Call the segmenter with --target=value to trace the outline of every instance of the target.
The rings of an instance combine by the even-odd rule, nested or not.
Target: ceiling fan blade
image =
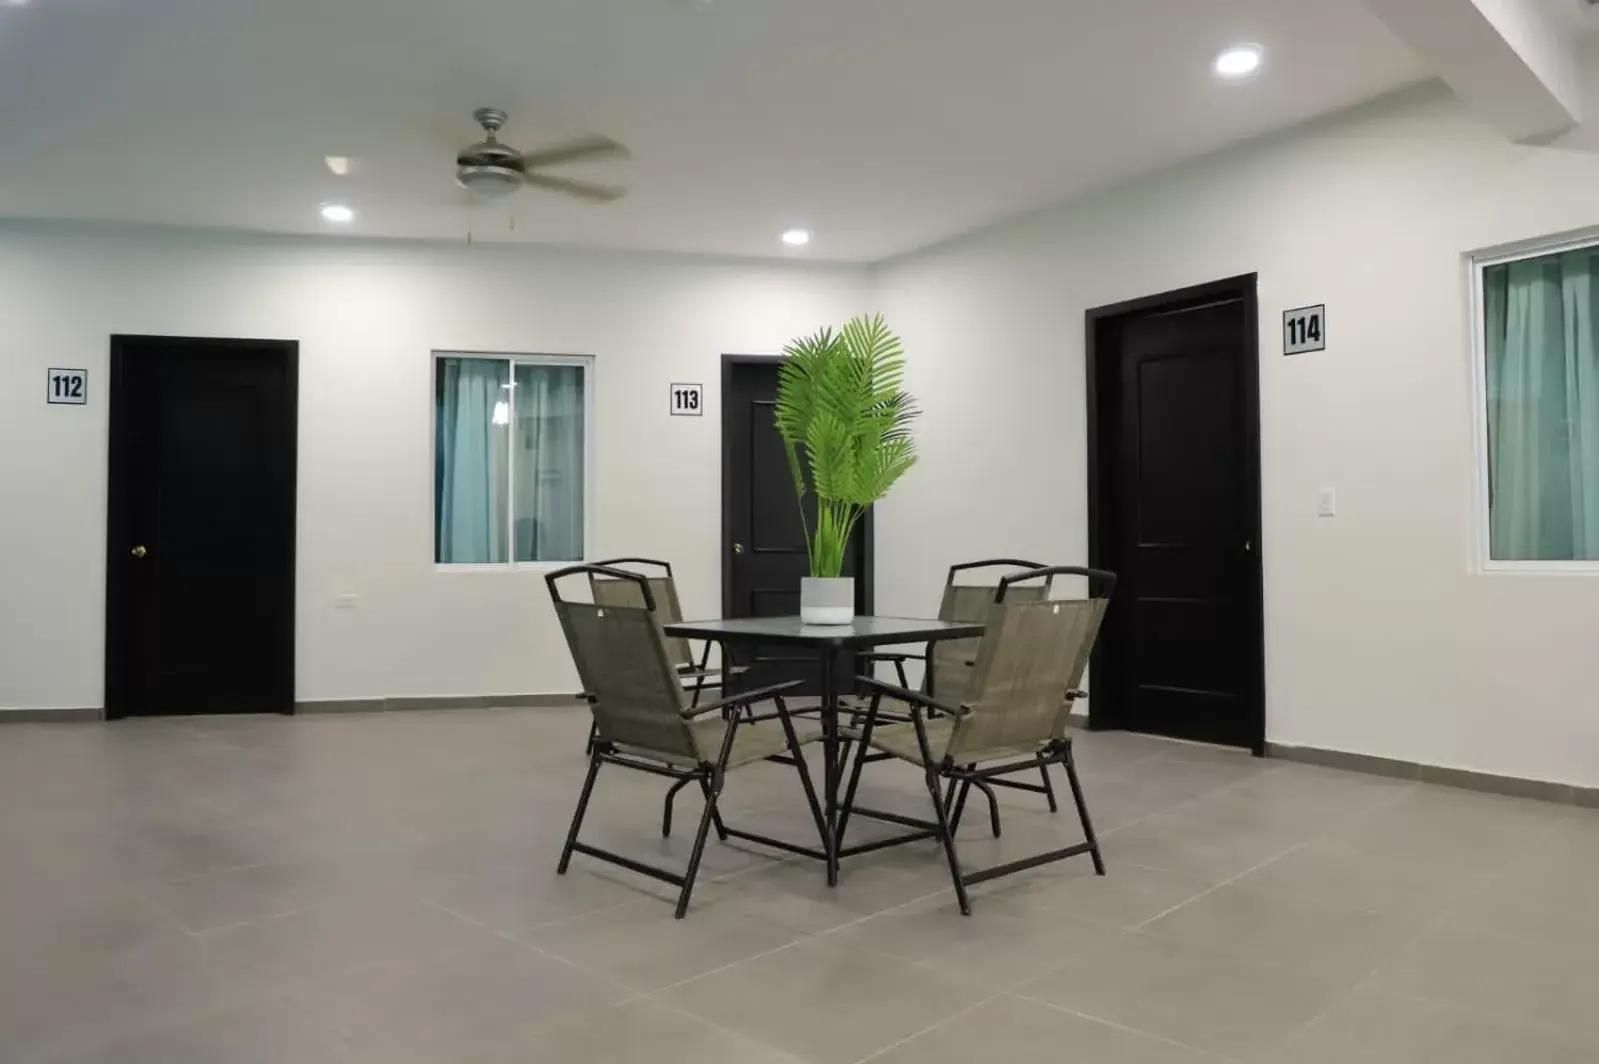
[[[597,203],[613,202],[626,194],[626,190],[617,187],[572,180],[535,173],[527,173],[524,178],[527,184],[548,190],[561,192],[578,198]]]
[[[627,158],[630,152],[622,145],[604,136],[591,136],[523,153],[524,166],[532,168],[589,159],[612,158]]]

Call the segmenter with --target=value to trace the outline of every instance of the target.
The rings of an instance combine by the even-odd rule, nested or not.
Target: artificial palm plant
[[[786,452],[804,524],[811,577],[840,578],[850,536],[862,516],[916,463],[916,450],[909,426],[918,412],[911,397],[902,389],[905,363],[901,341],[878,316],[854,318],[836,333],[827,328],[788,344],[780,371],[775,418]],[[811,494],[816,498],[814,528],[808,517],[806,501]]]

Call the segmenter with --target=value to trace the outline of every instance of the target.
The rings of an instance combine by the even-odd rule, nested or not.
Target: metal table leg
[[[835,672],[836,664],[836,650],[832,647],[825,647],[822,658],[822,692],[821,721],[823,732],[826,836],[824,841],[827,863],[827,880],[830,887],[837,886],[839,869],[838,810],[839,771],[838,764],[838,696]]]

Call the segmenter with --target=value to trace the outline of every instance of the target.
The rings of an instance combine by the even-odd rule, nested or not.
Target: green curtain
[[[1599,300],[1599,249],[1584,249],[1493,266],[1484,271],[1485,343],[1488,410],[1491,553],[1495,560],[1599,560],[1599,354],[1595,334],[1595,310]]]
[[[515,561],[578,561],[584,557],[584,451],[585,431],[584,370],[577,366],[523,364],[515,366],[515,430],[514,455]]]
[[[494,563],[507,561],[506,462],[509,398],[508,364],[505,360],[449,357],[437,359],[435,477],[436,561],[443,563]]]

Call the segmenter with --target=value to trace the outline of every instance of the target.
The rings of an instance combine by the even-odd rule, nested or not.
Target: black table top
[[[724,643],[749,643],[858,648],[982,636],[985,626],[979,623],[954,623],[935,620],[857,615],[850,625],[805,625],[798,616],[762,618],[741,618],[680,622],[663,625],[663,632],[669,636],[711,640]]]

